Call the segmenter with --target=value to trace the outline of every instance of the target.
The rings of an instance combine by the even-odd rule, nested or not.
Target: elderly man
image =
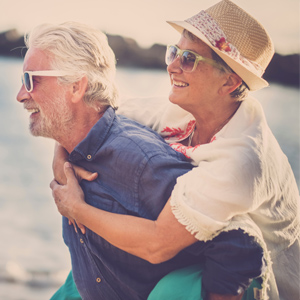
[[[93,182],[83,181],[81,185],[87,203],[97,208],[119,214],[133,215],[155,220],[169,197],[177,177],[189,171],[192,167],[185,157],[168,146],[157,134],[133,121],[115,114],[118,96],[114,82],[115,66],[115,57],[107,42],[106,36],[97,30],[77,23],[65,23],[57,26],[51,25],[38,26],[26,39],[27,51],[23,68],[23,84],[17,96],[17,100],[24,104],[24,108],[30,113],[30,130],[33,135],[51,138],[59,143],[69,152],[69,161],[93,172],[97,172],[101,175]],[[224,293],[228,293],[228,288],[233,293],[248,286],[250,279],[260,275],[262,264],[262,250],[249,236],[238,230],[221,234],[211,242],[197,242],[191,234],[188,238],[189,247],[165,263],[153,264],[118,249],[87,228],[85,235],[69,226],[68,219],[63,218],[63,237],[71,255],[73,275],[78,291],[83,299],[124,300],[146,299],[153,287],[163,276],[176,269],[194,264],[202,263],[211,249],[224,249],[224,256],[212,251],[209,256],[210,262],[216,262],[213,279],[217,286],[224,285]],[[222,266],[222,274],[218,276],[218,265]],[[230,273],[230,283],[225,281]]]

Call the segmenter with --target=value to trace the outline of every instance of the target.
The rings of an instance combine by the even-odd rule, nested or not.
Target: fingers
[[[73,225],[75,232],[78,233],[75,223],[76,222],[72,219],[69,219],[69,225]]]
[[[79,182],[84,179],[84,180],[91,181],[95,180],[98,176],[98,173],[96,172],[93,173],[84,169],[84,168],[74,165],[73,164],[73,168],[76,176]]]
[[[81,178],[87,180],[87,181],[91,181],[95,180],[98,176],[98,173],[94,172],[96,173],[92,173],[88,171],[85,171],[86,175],[85,173],[84,176]]]
[[[68,162],[65,162],[64,165],[64,169],[65,175],[67,179],[67,183],[71,182],[75,180],[77,181],[72,164]]]
[[[77,226],[78,226],[82,233],[83,234],[85,234],[86,231],[85,226],[78,222],[76,222]]]
[[[76,180],[76,179],[73,168],[72,164],[68,162],[65,162],[64,165],[64,172],[67,179],[67,183],[69,181]],[[53,191],[56,187],[60,185],[55,179],[53,179],[50,184],[50,187]]]
[[[82,234],[85,234],[86,231],[85,226],[80,223],[79,223],[72,219],[69,219],[69,225],[73,225],[75,232],[78,233],[76,225],[77,223],[78,228],[81,230]]]

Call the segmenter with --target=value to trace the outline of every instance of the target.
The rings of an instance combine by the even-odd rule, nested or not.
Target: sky
[[[16,28],[22,34],[41,23],[61,23],[67,21],[75,21],[85,23],[96,27],[109,34],[121,35],[135,39],[142,47],[148,47],[155,43],[165,44],[176,43],[180,36],[171,26],[166,23],[167,20],[184,20],[220,1],[218,0],[47,0],[0,0],[0,31]],[[300,35],[300,15],[300,0],[232,0],[238,5],[251,14],[263,24],[270,34],[274,42],[276,51],[281,54],[300,53],[299,41]]]

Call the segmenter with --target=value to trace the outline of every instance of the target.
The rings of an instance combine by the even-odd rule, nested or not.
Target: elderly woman
[[[299,193],[292,170],[267,124],[260,103],[247,95],[249,91],[258,90],[268,85],[262,76],[274,53],[272,42],[262,25],[244,11],[229,0],[224,0],[182,22],[169,22],[182,36],[176,45],[168,46],[166,56],[167,69],[171,80],[170,103],[154,101],[130,101],[121,106],[120,112],[158,131],[174,149],[183,153],[190,158],[196,168],[179,178],[170,198],[157,220],[153,221],[127,216],[115,215],[93,208],[84,202],[84,196],[69,165],[64,166],[68,182],[67,186],[59,186],[54,180],[51,185],[56,203],[61,214],[76,222],[83,231],[85,226],[123,250],[154,263],[166,261],[197,240],[206,241],[213,239],[222,232],[240,228],[257,240],[264,250],[264,257],[267,264],[267,270],[263,278],[262,290],[255,290],[261,294],[251,299],[299,299]],[[192,299],[173,296],[181,289],[190,289],[179,285],[183,278],[201,279],[201,270],[182,270],[166,276],[150,294],[149,299]],[[55,174],[59,176],[63,153],[58,146],[54,166]],[[214,298],[219,299],[241,299],[242,294],[236,298]]]

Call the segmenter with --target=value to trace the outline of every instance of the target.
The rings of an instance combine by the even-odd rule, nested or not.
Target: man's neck
[[[67,129],[65,134],[63,136],[59,136],[54,139],[63,146],[68,152],[69,153],[71,153],[74,149],[88,134],[92,128],[104,114],[104,112],[100,113],[96,112],[93,108],[91,112],[86,114],[82,114],[74,119],[71,126]]]

